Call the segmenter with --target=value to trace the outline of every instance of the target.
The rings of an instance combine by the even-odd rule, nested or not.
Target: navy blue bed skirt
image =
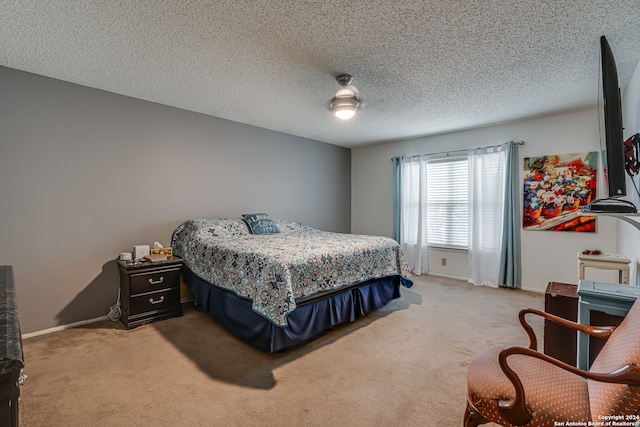
[[[301,304],[288,316],[288,325],[284,327],[278,326],[252,310],[251,301],[240,297],[231,292],[211,284],[195,275],[190,269],[183,268],[183,278],[193,294],[195,303],[235,336],[248,344],[270,353],[277,352],[303,342],[343,323],[351,322],[386,305],[392,300],[400,297],[399,287],[403,280],[402,276],[393,276],[367,281],[356,287],[352,287],[342,292],[332,294],[328,297]]]

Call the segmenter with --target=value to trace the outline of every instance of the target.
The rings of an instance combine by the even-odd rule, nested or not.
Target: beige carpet
[[[411,289],[402,289],[402,296],[381,310],[354,323],[329,332],[320,338],[285,353],[271,355],[260,352],[236,340],[206,315],[185,306],[185,316],[147,325],[128,331],[120,324],[107,321],[24,340],[25,373],[30,377],[22,390],[20,416],[21,426],[421,426],[461,426],[465,406],[466,368],[473,356],[482,349],[495,344],[527,345],[527,339],[517,320],[517,311],[523,307],[544,308],[544,295],[504,289],[476,288],[463,281],[420,276]],[[538,321],[535,326],[541,340],[542,322]]]

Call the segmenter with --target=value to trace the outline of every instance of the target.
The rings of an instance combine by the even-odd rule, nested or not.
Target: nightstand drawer
[[[180,292],[179,288],[172,288],[161,291],[137,295],[131,297],[128,312],[129,315],[134,315],[153,311],[174,310],[178,307],[180,307]]]
[[[139,294],[170,288],[179,288],[179,279],[180,269],[178,268],[164,270],[137,274],[132,274],[130,278],[130,293],[132,297]]]

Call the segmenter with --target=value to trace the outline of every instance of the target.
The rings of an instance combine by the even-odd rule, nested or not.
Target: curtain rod
[[[423,155],[429,156],[444,155],[448,155],[460,153],[465,153],[473,149],[469,148],[471,149],[464,149],[452,151],[424,154]],[[515,146],[516,145],[525,145],[525,141],[513,141]],[[421,155],[415,155],[411,156],[409,156],[406,158],[411,159],[423,156]],[[478,147],[481,148],[487,148],[496,147],[499,145],[493,145],[495,146]],[[391,157],[392,162],[395,158],[400,157],[401,156]],[[472,148],[475,149],[479,149],[477,148]]]

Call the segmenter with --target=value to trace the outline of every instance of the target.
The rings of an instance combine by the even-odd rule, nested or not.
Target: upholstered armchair
[[[495,347],[484,350],[476,356],[468,367],[467,378],[468,397],[464,421],[464,427],[473,427],[489,422],[505,426],[525,426],[530,427],[568,425],[582,425],[574,423],[582,422],[589,426],[589,421],[602,423],[616,415],[626,422],[632,421],[634,415],[640,415],[640,300],[638,298],[619,327],[601,327],[582,325],[535,309],[523,309],[518,317],[530,340],[530,347]],[[535,314],[570,328],[607,340],[605,344],[588,371],[581,370],[537,351],[537,339],[532,327],[525,320],[526,314]]]

